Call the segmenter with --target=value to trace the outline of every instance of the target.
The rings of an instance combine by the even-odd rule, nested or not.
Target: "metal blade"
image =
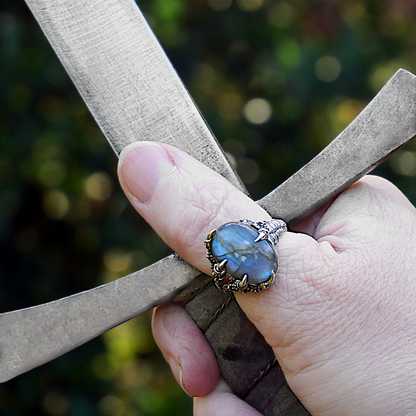
[[[99,335],[111,328],[173,297],[177,290],[199,274],[197,270],[175,256],[170,256],[147,268],[119,280],[79,294],[43,305],[0,315],[0,381],[5,381],[61,355]],[[307,165],[259,202],[264,207],[276,217],[282,217],[294,224],[312,210],[317,209],[330,198],[336,195],[387,157],[395,150],[416,135],[416,76],[400,69],[396,74],[350,126],[342,133],[319,155]]]
[[[283,218],[292,227],[311,214],[379,164],[393,152],[410,140],[416,135],[416,76],[407,71],[400,69],[351,124],[316,157],[277,188],[258,202],[273,218]]]
[[[51,0],[25,0],[110,144],[118,155],[125,146],[137,140],[153,140],[171,144],[185,151],[226,178],[243,192],[247,193],[206,123],[166,56],[133,0],[65,0],[58,2]],[[5,381],[63,354],[111,328],[173,297],[177,291],[200,272],[175,257],[169,257],[149,267],[117,281],[83,293],[43,305],[0,315],[0,381]],[[135,294],[127,303],[125,296]],[[168,274],[164,281],[163,274]]]
[[[172,300],[175,294],[201,273],[174,254],[152,265],[115,281],[84,292],[49,303],[29,308],[1,314],[0,319],[0,382],[4,382],[51,360],[100,335],[104,332],[162,303]]]
[[[139,139],[162,141],[179,147],[220,173],[242,190],[241,184],[150,30],[134,2],[127,0],[93,0],[86,2],[81,0],[63,1],[58,4],[43,0],[26,0],[98,123],[117,154],[128,144]],[[171,256],[143,270],[101,287],[48,304],[0,315],[0,380],[4,381],[50,360],[93,338],[114,326],[172,297],[177,290],[200,272],[175,257]],[[363,127],[359,123],[345,135],[340,135],[328,151],[323,152],[290,180],[259,202],[270,212],[293,222],[300,219],[365,173],[400,144],[395,143],[377,154],[372,146],[366,147],[367,140],[386,124],[375,122],[372,117],[389,115],[388,108],[399,108],[394,113],[404,113],[407,128],[400,130],[401,119],[387,125],[405,134],[403,143],[414,135],[414,99],[401,101],[394,95],[401,91],[390,88],[389,93],[381,96],[382,112],[373,101],[360,116]],[[342,167],[339,156],[345,154],[345,137],[356,132],[363,141],[361,149],[373,155],[362,164],[353,164],[353,168],[328,173],[330,169]],[[331,180],[333,175],[339,178],[325,187],[325,180]],[[414,76],[410,85],[403,88],[414,91]],[[283,206],[275,209],[281,199],[286,198]],[[159,276],[169,273],[169,279],[163,280]],[[357,161],[358,151],[349,162]]]
[[[229,163],[220,147],[137,6],[133,0],[25,0],[108,141],[118,155],[128,144],[140,140],[158,141],[170,144],[183,150],[225,177],[238,188],[246,192],[243,185]]]

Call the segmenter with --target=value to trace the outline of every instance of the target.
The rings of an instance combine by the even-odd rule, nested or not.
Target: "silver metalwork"
[[[171,144],[184,150],[224,176],[240,189],[245,190],[216,141],[135,4],[132,0],[25,0],[28,4],[106,137],[118,155],[127,144],[137,140],[156,140]],[[172,292],[199,274],[193,267],[172,256],[118,281],[54,302],[0,315],[0,381],[5,381],[42,364],[84,343],[109,329],[173,296]],[[334,197],[416,135],[416,77],[405,70],[400,70],[348,128],[342,133],[316,158],[259,202],[273,217],[283,218],[290,227]],[[129,293],[134,295],[131,303],[125,301]]]
[[[233,292],[240,292],[245,293],[252,292],[256,293],[271,287],[275,279],[277,268],[277,255],[275,252],[276,260],[276,268],[272,270],[268,279],[263,282],[255,284],[248,282],[249,275],[245,273],[241,280],[232,275],[227,268],[227,258],[222,261],[218,261],[213,252],[212,246],[213,240],[218,230],[213,230],[208,235],[204,241],[207,251],[207,257],[211,264],[212,276],[216,287],[226,293]],[[256,231],[258,235],[254,242],[255,243],[262,241],[268,241],[271,246],[275,247],[281,237],[287,230],[286,223],[282,220],[278,219],[274,219],[266,221],[255,222],[247,219],[244,219],[239,222],[249,227]]]
[[[256,242],[267,240],[273,245],[277,245],[280,238],[287,230],[287,226],[285,222],[280,219],[276,219],[264,221],[254,222],[244,218],[241,222],[250,226],[257,230],[258,236],[255,241]]]

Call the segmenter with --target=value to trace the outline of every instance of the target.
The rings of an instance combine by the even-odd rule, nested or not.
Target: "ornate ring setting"
[[[205,245],[207,249],[207,257],[210,261],[213,279],[216,286],[224,292],[257,292],[269,288],[273,283],[278,266],[276,253],[274,248],[277,244],[281,236],[287,229],[286,223],[282,220],[274,220],[255,222],[248,220],[226,223],[217,229],[210,232],[205,240]]]

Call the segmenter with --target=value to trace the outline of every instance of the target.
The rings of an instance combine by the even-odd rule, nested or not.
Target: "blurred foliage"
[[[416,39],[412,30],[416,22],[416,0],[328,0],[316,1],[296,0],[284,2],[268,0],[140,0],[139,5],[213,130],[254,198],[260,198],[310,160],[352,120],[400,66],[416,73]],[[50,301],[102,284],[147,265],[171,252],[126,202],[116,178],[116,159],[23,1],[3,0],[0,9],[0,103],[0,253],[0,308],[2,312]],[[176,385],[151,336],[149,313],[110,331],[103,336],[42,367],[0,386],[0,409],[4,415],[150,416],[192,414],[191,401]],[[416,204],[416,143],[411,143],[376,170],[396,184]]]

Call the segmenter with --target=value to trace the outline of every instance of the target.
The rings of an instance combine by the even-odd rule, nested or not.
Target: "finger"
[[[126,194],[136,209],[150,224],[166,243],[182,257],[203,272],[210,274],[210,264],[206,258],[205,238],[210,231],[230,221],[238,221],[245,218],[255,221],[267,220],[271,217],[252,200],[233,186],[225,179],[185,153],[169,145],[145,142],[137,142],[124,149],[121,155],[118,170],[121,184]]]
[[[210,273],[210,265],[205,255],[204,239],[210,231],[229,221],[238,221],[246,217],[252,220],[261,220],[270,219],[269,215],[249,198],[233,186],[221,176],[183,152],[168,145],[145,142],[130,144],[120,155],[119,174],[121,184],[132,204],[170,247],[186,260],[205,273]]]
[[[192,397],[206,396],[213,391],[218,382],[220,375],[219,367],[211,348],[203,335],[195,323],[182,307],[176,304],[168,304],[155,309],[152,322],[152,328],[155,339],[165,358],[169,364],[174,375],[177,381],[187,393]]]
[[[181,306],[174,304],[168,304],[156,308],[153,315],[152,326],[154,337],[165,358],[168,362],[176,379],[188,395],[194,398],[194,416],[201,416],[211,415],[216,416],[262,416],[258,412],[245,402],[233,394],[230,388],[220,377],[219,369],[211,348],[195,323]]]
[[[270,219],[269,215],[253,201],[234,187],[224,178],[182,151],[164,144],[141,142],[132,144],[124,149],[120,157],[119,174],[121,184],[128,197],[137,210],[151,225],[156,231],[180,256],[203,272],[210,274],[210,264],[206,258],[204,240],[209,232],[225,223],[246,218],[256,221]],[[276,283],[270,290],[255,294],[237,295],[237,300],[272,346],[278,340],[270,338],[272,328],[264,318],[280,304],[283,296],[296,294],[300,297],[310,282],[295,288],[300,276],[314,276],[310,273],[305,273],[305,268],[320,270],[326,263],[318,253],[319,249],[315,240],[307,235],[287,232],[280,240],[278,247],[279,266]]]
[[[194,416],[262,416],[259,412],[253,408],[248,404],[233,394],[228,385],[221,379],[213,392],[206,396],[194,399]]]
[[[376,176],[367,175],[338,196],[328,209],[321,215],[313,233],[314,238],[320,242],[327,241],[339,253],[357,250],[364,254],[370,247],[374,252],[374,245],[387,244],[392,245],[396,237],[403,241],[397,241],[398,246],[405,244],[401,232],[410,237],[413,233],[408,226],[414,222],[415,208],[399,189],[387,180]],[[385,238],[386,233],[390,235],[389,242]],[[382,253],[381,246],[378,251]]]

